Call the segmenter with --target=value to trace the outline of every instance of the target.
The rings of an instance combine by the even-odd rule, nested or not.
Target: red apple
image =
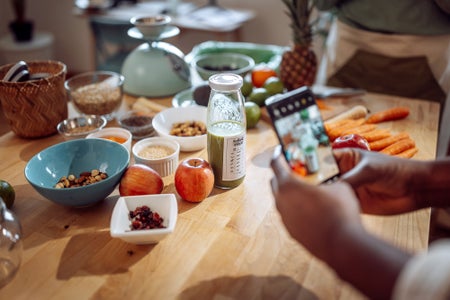
[[[201,158],[188,158],[180,163],[176,170],[174,179],[175,183],[175,187],[178,193],[181,197],[183,199],[190,202],[202,202],[211,192],[214,185],[214,176],[210,163]]]
[[[350,134],[336,138],[332,144],[332,149],[345,148],[349,147],[352,148],[358,148],[371,151],[370,150],[370,146],[366,139],[361,136],[357,134]]]
[[[148,166],[143,164],[135,164],[128,167],[121,179],[119,186],[119,192],[121,196],[147,195],[148,194],[160,194],[165,186],[161,177],[155,170]]]

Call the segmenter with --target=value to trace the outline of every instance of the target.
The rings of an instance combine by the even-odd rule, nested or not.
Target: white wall
[[[55,36],[54,51],[55,59],[62,61],[68,66],[69,72],[73,73],[86,71],[92,69],[94,65],[93,48],[93,43],[87,19],[73,15],[73,0],[28,0],[27,16],[35,22],[36,30],[51,32]],[[289,21],[286,15],[284,6],[281,0],[218,0],[219,4],[225,7],[241,8],[255,10],[256,18],[244,25],[242,32],[242,41],[266,44],[289,45],[291,37],[291,31],[289,27]],[[190,31],[173,40],[174,44],[187,54],[195,44],[207,40],[215,39],[214,35]],[[9,35],[8,24],[13,18],[11,5],[9,0],[0,0],[0,36]],[[204,5],[208,0],[192,0],[196,5]]]

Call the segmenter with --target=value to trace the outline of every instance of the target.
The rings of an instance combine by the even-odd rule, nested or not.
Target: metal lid
[[[209,84],[212,89],[220,91],[230,91],[237,90],[241,88],[243,84],[243,78],[239,75],[231,73],[218,73],[220,74],[215,74],[210,77],[209,80]]]

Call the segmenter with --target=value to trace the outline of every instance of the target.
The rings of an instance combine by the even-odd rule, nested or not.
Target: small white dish
[[[176,123],[195,121],[200,121],[206,125],[207,107],[195,105],[196,106],[176,107],[168,108],[155,115],[152,122],[153,127],[160,137],[165,137],[177,141],[180,145],[180,151],[190,152],[200,150],[206,147],[207,139],[207,134],[184,137],[172,135],[170,133],[172,126]]]
[[[174,231],[177,220],[178,211],[178,207],[175,195],[173,194],[156,194],[152,195],[132,196],[120,197],[116,203],[112,215],[110,225],[110,235],[114,238],[119,238],[127,242],[135,244],[153,244],[157,243]],[[163,225],[165,228],[138,230],[131,230],[131,221],[129,217],[130,212],[143,205],[147,206],[154,212],[158,213],[163,219]]]
[[[86,138],[101,138],[111,140],[117,142],[121,144],[127,149],[129,153],[131,153],[132,137],[132,135],[130,131],[126,129],[118,127],[107,127],[95,132],[91,133],[86,136]]]
[[[136,163],[140,164],[144,164],[154,169],[162,177],[168,176],[175,172],[178,165],[180,146],[178,142],[166,138],[156,137],[149,137],[151,138],[146,138],[139,141],[133,146],[132,153]],[[147,151],[146,155],[143,151]]]
[[[131,17],[130,22],[145,36],[157,36],[163,32],[164,32],[166,28],[171,21],[171,17],[167,15],[159,14],[160,15],[141,16]]]

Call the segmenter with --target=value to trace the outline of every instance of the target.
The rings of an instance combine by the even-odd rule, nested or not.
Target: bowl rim
[[[104,136],[110,135],[114,133],[123,134],[123,137],[127,136],[126,137],[127,141],[132,139],[132,134],[128,129],[120,127],[105,127],[100,130],[95,132],[93,132],[86,136],[86,138],[96,138],[103,139]]]
[[[171,160],[179,156],[181,145],[175,140],[164,137],[149,137],[141,140],[135,143],[132,148],[132,153],[135,158],[139,158],[140,160],[155,163],[163,162]],[[141,149],[148,145],[156,145],[173,146],[172,148],[174,152],[167,156],[158,159],[154,159],[143,157],[138,154]]]
[[[163,14],[153,14],[149,15],[145,15],[135,16],[131,18],[130,19],[130,23],[136,26],[150,27],[154,27],[169,24],[172,20],[172,19],[169,15]],[[164,20],[154,22],[149,24],[144,22],[140,22],[141,19],[146,19],[149,18],[154,19],[158,18],[162,18]]]
[[[70,117],[72,118],[67,118],[57,124],[57,129],[58,133],[68,137],[77,137],[86,135],[97,132],[98,131],[104,128],[107,124],[107,120],[104,116],[100,115],[80,115],[82,116]],[[96,125],[99,121],[99,126],[94,129],[88,131],[76,133],[70,133],[66,131],[63,131],[63,128],[67,128],[67,126],[70,122],[75,121],[78,125],[79,121],[84,119],[87,123],[87,120],[92,119],[96,121],[95,123]],[[80,126],[78,127],[82,127],[84,126]]]
[[[41,185],[35,181],[29,176],[30,168],[30,164],[36,160],[39,160],[38,157],[41,156],[43,152],[48,151],[54,148],[58,147],[62,147],[62,144],[77,143],[83,143],[87,141],[97,140],[93,143],[108,143],[114,147],[118,149],[123,149],[127,155],[125,156],[126,160],[122,166],[120,166],[120,171],[115,173],[112,175],[108,174],[108,177],[98,183],[106,183],[114,179],[115,175],[125,170],[128,166],[130,161],[130,157],[127,149],[116,142],[105,139],[86,139],[80,139],[65,141],[48,147],[42,150],[37,153],[29,160],[25,166],[24,171],[24,175],[27,180],[30,184],[35,186],[39,186],[40,189],[54,191],[57,193],[63,193],[68,191],[68,189],[59,189],[52,186],[52,187]],[[91,185],[76,187],[71,187],[70,190],[91,189],[89,188],[95,187],[95,183]],[[52,202],[56,202],[54,200],[50,199]]]
[[[204,69],[206,68],[201,67],[198,63],[201,59],[219,57],[226,57],[239,58],[243,59],[248,62],[248,65],[244,67],[235,70],[231,70],[228,72],[244,72],[248,71],[254,67],[255,66],[255,62],[253,58],[247,55],[239,53],[226,52],[223,52],[219,53],[207,53],[196,56],[192,59],[192,64],[196,69],[201,70],[205,72],[215,72],[215,71]]]
[[[125,76],[121,74],[113,71],[108,71],[96,70],[98,71],[93,71],[83,72],[75,75],[65,80],[64,85],[65,89],[70,92],[74,87],[69,86],[73,83],[73,82],[81,78],[87,77],[90,78],[95,78],[96,75],[107,75],[114,78],[118,78],[117,87],[122,87],[125,80]],[[87,84],[99,83],[98,82],[100,81],[96,80],[98,81],[93,81]],[[78,86],[74,88],[76,88],[80,87]]]
[[[117,123],[122,127],[126,127],[125,129],[129,128],[134,129],[141,129],[149,127],[147,126],[152,126],[152,121],[154,117],[152,115],[140,112],[140,111],[132,109],[121,114],[117,117]],[[123,121],[124,120],[128,118],[133,116],[137,116],[140,117],[140,116],[149,118],[150,120],[147,124],[138,126],[132,126],[124,124]]]

